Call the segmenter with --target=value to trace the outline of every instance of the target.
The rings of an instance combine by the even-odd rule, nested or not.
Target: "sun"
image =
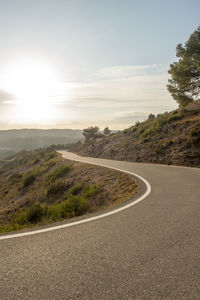
[[[28,59],[24,59],[11,64],[7,69],[5,73],[5,87],[8,92],[12,94],[16,97],[16,119],[21,122],[28,123],[36,123],[45,122],[51,120],[55,117],[55,110],[52,103],[51,98],[55,92],[57,83],[57,79],[55,71],[51,66],[45,63]]]

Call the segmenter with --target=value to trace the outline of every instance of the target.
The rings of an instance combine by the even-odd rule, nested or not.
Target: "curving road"
[[[122,211],[104,218],[70,227],[33,235],[0,240],[0,299],[108,299],[200,299],[200,176],[200,169],[123,162],[91,158],[80,158],[73,154],[62,151],[64,157],[97,164],[101,164],[135,173],[145,178],[151,185],[152,191],[144,200]]]

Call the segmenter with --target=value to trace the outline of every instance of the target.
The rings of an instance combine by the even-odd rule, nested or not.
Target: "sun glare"
[[[53,104],[51,100],[51,96],[53,95],[56,90],[57,80],[55,73],[49,65],[29,60],[24,60],[13,64],[9,66],[5,74],[5,87],[8,92],[14,94],[16,98],[16,119],[21,122],[35,123],[46,122],[51,120],[55,118],[55,111],[53,108]]]

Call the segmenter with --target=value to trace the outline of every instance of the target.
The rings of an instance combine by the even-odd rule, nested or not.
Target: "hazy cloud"
[[[89,80],[78,85],[72,87],[66,91],[66,97],[63,92],[62,99],[60,97],[59,103],[62,107],[63,113],[70,112],[68,120],[72,127],[77,127],[78,124],[74,125],[77,121],[78,115],[79,123],[79,127],[88,125],[109,126],[116,129],[125,128],[133,124],[137,121],[141,121],[147,118],[150,113],[158,114],[165,111],[169,111],[176,108],[176,103],[172,99],[166,88],[168,76],[166,65],[162,65],[122,66],[110,67],[98,70]]]
[[[158,106],[162,109],[163,106],[168,106],[163,109],[166,110],[169,105],[170,107],[175,106],[175,102],[172,101],[171,97],[166,88],[168,78],[168,74],[165,73],[161,74],[157,74],[137,76],[126,78],[104,80],[94,81],[87,85],[83,87],[75,89],[71,95],[71,97],[65,98],[63,95],[62,101],[64,102],[73,104],[77,106],[92,106],[96,107],[103,106],[108,107],[112,106],[123,107],[130,106],[130,104],[141,108],[145,106]]]
[[[12,94],[11,94],[4,90],[0,90],[0,103],[11,103],[15,101],[16,97]]]
[[[172,99],[166,88],[168,77],[167,68],[165,64],[160,65],[122,66],[109,67],[98,70],[83,82],[59,82],[57,91],[48,97],[49,101],[54,104],[59,116],[56,127],[66,123],[66,127],[79,128],[96,124],[101,127],[108,126],[116,129],[125,128],[137,121],[141,121],[147,118],[150,113],[158,114],[164,111],[169,111],[176,108],[176,103]],[[11,107],[8,103],[16,103],[15,96],[10,94],[3,90],[0,90],[0,102],[6,104]],[[2,115],[7,115],[2,110]]]
[[[157,73],[156,74],[165,72],[167,69],[167,65],[165,64],[153,64],[151,65],[138,65],[118,66],[114,66],[110,67],[102,68],[96,71],[93,76],[97,79],[102,80],[125,79],[126,78],[137,76],[142,76],[150,74]]]
[[[144,120],[148,116],[148,112],[145,113],[141,112],[121,112],[123,113],[118,113],[114,119],[115,121],[130,122],[140,121]]]

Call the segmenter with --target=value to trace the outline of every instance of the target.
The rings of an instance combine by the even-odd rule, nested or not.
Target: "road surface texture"
[[[114,161],[101,159],[87,158],[79,158],[87,162],[98,163],[130,171],[144,177],[151,184],[152,190],[150,195],[137,204],[125,210],[107,217],[76,226],[33,235],[3,240],[0,240],[0,299],[50,299],[148,299],[190,299],[195,300],[200,298],[200,169]],[[78,159],[76,155],[63,151],[65,158]]]

